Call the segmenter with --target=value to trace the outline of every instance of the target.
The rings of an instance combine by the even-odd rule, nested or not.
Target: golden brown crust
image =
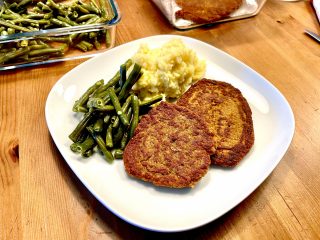
[[[182,9],[176,12],[176,17],[192,21],[199,24],[206,23],[211,23],[225,18],[241,6],[243,0],[205,0],[201,1],[197,0],[176,0],[177,5]]]
[[[213,137],[204,121],[191,111],[184,107],[171,103],[162,102],[161,104],[154,108],[146,115],[141,120],[135,132],[133,137],[129,142],[125,149],[123,158],[126,172],[130,175],[145,181],[151,182],[155,185],[175,188],[192,187],[207,173],[211,162],[210,155],[214,152],[213,143],[210,139]]]
[[[177,102],[178,105],[187,107],[193,111],[197,112],[207,123],[213,135],[213,141],[215,142],[216,152],[211,157],[212,163],[221,166],[229,167],[237,165],[250,150],[254,142],[254,133],[251,109],[239,90],[230,84],[223,82],[205,79],[202,79],[190,87],[190,88]]]

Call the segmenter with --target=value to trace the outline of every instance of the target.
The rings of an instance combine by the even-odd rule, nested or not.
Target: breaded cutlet
[[[176,12],[175,14],[177,18],[180,18],[193,21],[195,23],[201,24],[206,23],[211,23],[225,18],[229,16],[233,12],[241,6],[243,0],[201,0],[203,1],[195,0],[176,0],[176,3],[181,9]]]
[[[202,79],[191,86],[182,96],[177,102],[178,105],[186,107],[195,112],[205,120],[208,125],[210,130],[213,135],[213,142],[215,143],[216,151],[211,157],[212,163],[219,166],[230,167],[237,165],[250,150],[254,142],[254,133],[252,117],[252,113],[248,103],[239,90],[228,83],[206,79]]]
[[[211,163],[210,156],[214,151],[212,137],[213,137],[203,119],[199,118],[195,113],[186,108],[173,103],[161,102],[158,106],[151,109],[147,115],[143,116],[135,131],[133,138],[130,140],[124,151],[123,159],[126,172],[130,175],[137,178],[155,184],[153,185],[175,188],[193,187],[207,172]]]

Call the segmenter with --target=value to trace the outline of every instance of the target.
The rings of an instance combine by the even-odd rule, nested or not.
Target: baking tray
[[[219,23],[241,19],[255,16],[259,13],[266,1],[267,0],[244,0],[242,6],[231,14],[226,18],[218,21],[201,24],[196,24],[189,20],[180,19],[176,19],[175,13],[179,8],[174,0],[152,0],[165,16],[174,27],[180,30],[186,30],[198,27]]]

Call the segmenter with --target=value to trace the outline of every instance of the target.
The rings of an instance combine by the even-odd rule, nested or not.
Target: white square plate
[[[168,232],[188,230],[200,226],[216,219],[237,205],[259,186],[267,177],[277,165],[290,145],[294,132],[294,117],[291,109],[286,99],[276,88],[260,75],[246,65],[215,47],[195,39],[173,35],[159,35],[133,41],[110,50],[81,64],[63,76],[54,86],[48,96],[45,110],[48,127],[54,141],[65,160],[76,175],[95,197],[106,207],[119,217],[137,226],[151,230]],[[88,159],[83,159],[72,152],[69,147],[71,143],[68,137],[79,121],[80,117],[71,111],[73,104],[88,87],[98,80],[102,79],[109,80],[126,60],[132,57],[142,43],[148,43],[150,47],[158,47],[173,38],[180,38],[189,47],[193,49],[199,57],[206,60],[207,66],[206,78],[225,81],[240,89],[252,109],[255,135],[255,144],[249,153],[238,166],[232,169],[226,169],[211,167],[208,173],[193,189],[170,189],[155,187],[150,184],[128,177],[121,160],[109,164],[98,153]]]

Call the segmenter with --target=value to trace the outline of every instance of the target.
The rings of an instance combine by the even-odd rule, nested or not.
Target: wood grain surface
[[[268,178],[248,197],[240,204],[218,219],[206,225],[189,231],[177,233],[158,233],[140,229],[125,222],[103,207],[80,182],[69,168],[53,143],[46,124],[44,111],[47,95],[57,80],[84,60],[79,60],[16,70],[0,72],[0,239],[24,239],[28,240],[63,239],[207,239],[320,239],[320,69],[320,45],[302,32],[306,27],[320,34],[319,24],[308,1],[294,2],[268,1],[257,16],[250,18],[187,31],[178,31],[171,26],[152,2],[145,0],[117,1],[123,18],[117,28],[116,45],[147,36],[162,34],[175,34],[193,37],[210,44],[234,56],[261,74],[279,89],[287,99],[293,110],[296,122],[295,135],[287,152],[280,163]]]

